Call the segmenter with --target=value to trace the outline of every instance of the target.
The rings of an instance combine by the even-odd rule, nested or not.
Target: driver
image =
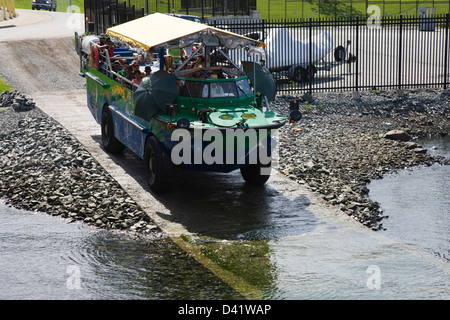
[[[211,84],[210,82],[210,95],[209,97],[212,98],[224,97],[225,95],[225,93],[222,87],[219,83],[212,82]],[[208,85],[206,83],[203,87],[202,93],[202,97],[204,98],[208,98]]]
[[[221,84],[215,82],[211,82],[209,87],[210,91],[210,98],[224,97],[225,95],[224,89],[223,88]],[[202,95],[203,98],[208,98],[208,86],[206,83],[203,88]],[[217,75],[213,74],[212,76],[211,74],[211,79],[217,79]]]

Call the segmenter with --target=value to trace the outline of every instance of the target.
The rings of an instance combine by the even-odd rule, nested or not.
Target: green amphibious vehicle
[[[230,172],[239,168],[246,183],[258,185],[264,184],[270,176],[271,152],[274,143],[273,132],[288,122],[300,120],[299,108],[293,108],[290,116],[277,114],[270,109],[269,103],[275,99],[276,89],[272,75],[261,65],[250,61],[232,62],[227,54],[229,50],[245,48],[249,53],[263,50],[263,44],[253,39],[198,23],[167,15],[155,13],[108,29],[105,36],[76,36],[76,49],[80,57],[80,73],[86,80],[88,107],[101,128],[103,146],[107,152],[121,152],[126,147],[143,159],[146,178],[151,189],[156,192],[167,190],[174,178],[175,167],[190,170],[221,172]]]

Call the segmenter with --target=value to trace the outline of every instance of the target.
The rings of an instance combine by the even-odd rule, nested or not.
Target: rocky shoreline
[[[80,221],[99,228],[123,230],[143,234],[161,235],[161,231],[150,218],[106,171],[100,165],[67,130],[37,108],[21,109],[14,105],[14,99],[10,99],[9,105],[4,103],[0,109],[0,182],[0,198],[7,204],[20,209],[42,212],[74,221]],[[21,99],[28,101],[24,96],[20,95]]]
[[[437,90],[411,90],[405,93],[391,91],[361,92],[359,97],[355,99],[352,93],[323,93],[312,96],[307,94],[299,98],[304,115],[302,121],[282,128],[280,136],[280,159],[279,168],[282,173],[301,184],[322,195],[324,199],[364,225],[374,230],[383,229],[382,221],[385,217],[379,204],[369,198],[367,185],[370,180],[382,178],[383,174],[412,166],[423,165],[429,166],[434,163],[450,164],[449,159],[431,156],[416,141],[421,138],[450,135],[450,91]],[[287,102],[297,97],[286,96],[278,99],[273,109],[283,112],[288,112]]]
[[[367,184],[370,180],[381,178],[384,173],[411,166],[431,164],[437,162],[448,164],[449,160],[430,156],[413,141],[419,138],[436,135],[448,135],[450,131],[450,91],[437,90],[412,90],[403,95],[393,92],[363,92],[359,98],[354,99],[351,93],[319,93],[300,97],[284,96],[278,97],[273,105],[273,109],[287,114],[290,100],[298,97],[304,117],[300,122],[283,127],[279,139],[279,170],[288,177],[322,195],[324,199],[364,225],[374,230],[382,229],[383,213],[379,205],[368,198]],[[44,212],[74,221],[80,221],[101,228],[133,231],[140,234],[161,234],[160,230],[147,215],[123,190],[120,186],[63,127],[36,108],[33,102],[16,91],[0,94],[0,199],[17,208]],[[385,135],[391,130],[402,130],[402,141]]]

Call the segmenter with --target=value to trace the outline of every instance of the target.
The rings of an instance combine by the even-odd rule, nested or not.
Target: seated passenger
[[[134,79],[133,77],[132,82],[138,86],[141,83],[142,79],[142,73],[138,70],[134,70],[133,73]]]
[[[115,47],[112,42],[110,38],[108,37],[106,40],[106,48],[108,52],[109,57],[112,59],[116,60],[120,59],[120,56],[118,55],[114,56]]]
[[[112,70],[116,73],[120,72],[120,64],[117,60],[116,62],[112,63]],[[116,75],[114,73],[112,78],[117,81],[118,79]]]
[[[187,56],[183,48],[178,49],[176,48],[174,49],[169,49],[168,51],[168,55],[172,56],[174,59],[174,63],[177,64],[185,60],[186,60]]]
[[[174,58],[171,56],[166,56],[168,55],[164,56],[164,69],[169,71],[173,71],[174,61],[173,62]]]
[[[133,68],[132,66],[128,66],[126,70],[126,78],[131,81],[134,77],[133,72]]]
[[[146,66],[145,69],[145,76],[149,76],[151,73],[151,67],[150,66]]]
[[[192,64],[192,68],[204,68],[205,66],[205,60],[203,56],[198,56],[196,61]]]
[[[103,34],[99,36],[100,42],[98,43],[98,47],[101,51],[102,53],[104,48],[105,49],[108,51],[109,58],[110,56],[111,60],[114,55],[114,52],[115,48],[110,38]],[[101,57],[102,61],[105,61],[105,55],[101,53]],[[113,59],[117,59],[121,58],[118,56]]]
[[[210,83],[210,87],[209,94],[210,92],[209,98],[214,98],[225,97],[225,93],[221,85],[213,82],[214,83]],[[208,86],[206,83],[203,88],[202,95],[203,98],[208,98]]]
[[[131,66],[127,66],[126,71],[125,79],[126,79],[131,82],[134,77],[133,72],[133,68]],[[124,87],[131,89],[131,87],[130,83],[126,81],[123,81],[121,82]]]
[[[100,47],[102,47],[106,45],[106,41],[107,37],[106,34],[103,33],[98,36],[99,40],[100,41],[96,44]]]
[[[129,65],[126,59],[122,59],[120,60],[121,70],[117,72],[120,75],[124,77],[128,76],[127,75],[127,69],[129,66]]]
[[[151,58],[151,53],[147,52],[148,53],[143,53],[139,54],[138,59],[139,64],[142,65],[150,64],[152,63]]]
[[[140,66],[138,60],[133,60],[131,64],[131,65],[133,69],[133,71],[140,70]]]

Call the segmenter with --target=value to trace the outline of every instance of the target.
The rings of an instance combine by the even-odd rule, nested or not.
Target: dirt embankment
[[[28,94],[35,92],[51,92],[78,89],[84,88],[84,80],[78,75],[79,67],[79,58],[75,51],[71,37],[62,39],[48,39],[5,42],[0,42],[0,55],[2,58],[0,65],[0,75],[6,77],[12,85],[18,89],[21,93]]]

